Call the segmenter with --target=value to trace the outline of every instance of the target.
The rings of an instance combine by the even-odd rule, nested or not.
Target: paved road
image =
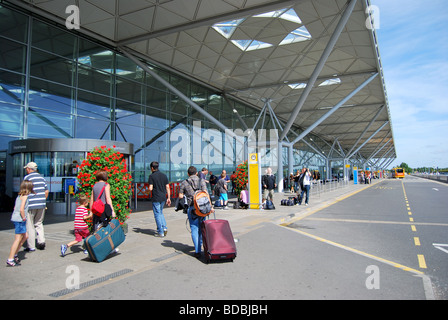
[[[448,243],[447,235],[448,221],[443,209],[447,207],[447,186],[419,178],[408,177],[404,180],[384,180],[368,186],[352,186],[312,198],[308,207],[278,207],[275,211],[255,211],[233,210],[218,212],[218,218],[227,218],[230,222],[237,242],[238,256],[233,262],[207,264],[193,257],[191,241],[185,222],[185,216],[170,209],[166,213],[169,228],[168,237],[164,239],[154,238],[154,219],[151,212],[134,213],[129,221],[129,233],[119,252],[100,264],[93,263],[77,250],[63,258],[58,254],[59,244],[72,239],[68,231],[72,226],[72,222],[48,225],[47,250],[25,255],[20,268],[0,268],[1,299],[113,299],[240,300],[341,299],[446,299],[448,253],[432,245]],[[12,230],[0,231],[1,255],[5,256],[12,240]],[[79,290],[67,290],[66,285],[79,272]],[[277,194],[276,202],[280,202],[282,195]],[[416,246],[415,238],[420,240]]]

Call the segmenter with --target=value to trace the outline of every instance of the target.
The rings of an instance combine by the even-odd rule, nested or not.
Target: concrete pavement
[[[128,221],[128,231],[125,242],[120,246],[120,250],[101,263],[92,262],[79,247],[75,247],[64,257],[60,257],[60,245],[70,241],[75,237],[70,233],[73,228],[73,221],[45,224],[46,240],[47,246],[45,250],[29,253],[19,252],[19,256],[22,260],[21,266],[13,268],[0,267],[0,282],[2,286],[0,293],[0,299],[53,299],[90,298],[89,294],[97,294],[104,286],[125,281],[138,281],[139,276],[161,267],[180,263],[187,267],[195,268],[204,264],[193,257],[194,252],[185,213],[177,212],[172,207],[163,209],[168,227],[168,235],[164,238],[153,237],[156,227],[152,211],[144,211],[133,213]],[[287,198],[290,194],[276,194],[274,203],[277,210],[217,210],[216,217],[229,220],[235,237],[237,241],[251,233],[256,236],[256,230],[267,223],[278,225],[306,216],[367,188],[382,180],[373,180],[371,185],[356,185],[350,184],[343,188],[335,189],[330,192],[311,195],[310,206],[298,206],[288,207],[280,205],[281,199]],[[6,260],[14,235],[13,229],[0,231],[0,255]],[[181,293],[165,292],[166,294],[141,296],[140,299],[186,299]],[[118,296],[109,296],[102,293],[99,299],[113,299]],[[72,289],[74,284],[79,284],[79,289]],[[261,233],[257,242],[264,241]],[[251,296],[241,296],[246,299],[252,299]],[[209,298],[232,298],[223,296]],[[320,294],[316,292],[314,297],[318,298]],[[259,250],[262,246],[253,249]]]

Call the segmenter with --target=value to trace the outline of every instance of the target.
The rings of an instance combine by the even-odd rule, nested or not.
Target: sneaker
[[[33,248],[28,247],[23,250],[27,252],[33,252],[37,250],[34,248]]]
[[[305,203],[305,206],[308,206],[308,203]]]
[[[162,238],[166,236],[163,234],[156,233],[155,232],[154,237],[158,237]]]
[[[20,266],[20,263],[15,262],[17,261],[11,260],[8,259],[6,262],[7,267],[11,267]]]
[[[61,245],[61,256],[64,257],[66,253],[68,246],[66,245]]]
[[[37,243],[36,248],[40,250],[44,250],[45,248],[45,243]]]
[[[20,260],[21,261],[17,255],[15,256],[14,257],[14,261],[18,264],[20,264]]]
[[[167,234],[167,231],[169,230],[165,229],[164,230],[164,236],[168,235]]]
[[[224,206],[223,209],[224,210],[229,210],[228,206]]]

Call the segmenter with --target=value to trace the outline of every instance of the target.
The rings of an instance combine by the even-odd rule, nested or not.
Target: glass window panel
[[[96,53],[107,51],[107,49],[103,47],[98,44],[83,38],[79,38],[78,42],[79,44],[79,55],[78,62],[89,66],[92,66],[92,61],[90,58],[90,56]]]
[[[52,171],[52,166],[50,152],[33,152],[32,154],[31,152],[31,157],[32,161],[36,163],[38,167],[38,172],[44,176],[45,177],[50,177],[53,170]]]
[[[117,77],[116,80],[116,92],[117,98],[134,102],[139,103],[141,103],[142,99],[142,85],[133,81],[131,81],[122,77]]]
[[[133,80],[139,82],[143,82],[145,78],[145,73],[143,69],[138,66],[131,60],[126,57],[122,56],[123,55],[116,54],[116,75]]]
[[[110,120],[110,111],[111,97],[99,95],[92,92],[87,92],[80,90],[78,90],[77,110],[77,114],[84,116],[91,117],[103,120]]]
[[[53,53],[62,56],[72,59],[75,57],[76,43],[76,37],[72,34],[66,31],[36,20],[33,20],[32,31],[32,45],[39,48]]]
[[[73,93],[73,89],[69,87],[62,86],[49,82],[41,80],[31,78],[30,83],[29,102],[30,106],[34,106],[55,111],[71,114],[72,112],[73,99],[72,98]]]
[[[22,104],[24,97],[24,84],[25,78],[24,76],[9,72],[0,70],[0,101],[3,102],[17,104]]]
[[[0,135],[0,150],[8,150],[9,146],[9,142],[12,141],[20,139],[20,137],[16,136],[17,137],[8,136],[4,136]]]
[[[54,152],[54,161],[55,165],[54,170],[54,177],[70,177],[77,176],[77,170],[76,165],[80,165],[85,157],[85,152]]]
[[[15,105],[11,105],[1,102],[0,103],[0,134],[15,135],[21,135],[22,131],[23,107]]]
[[[31,76],[33,76],[52,81],[58,83],[68,85],[73,85],[73,74],[74,62],[71,60],[65,59],[61,57],[46,53],[37,49],[32,49],[31,58],[31,65],[30,72]]]
[[[27,29],[28,21],[28,17],[23,14],[14,11],[4,7],[0,6],[0,28],[2,36],[17,40],[22,42],[26,42]]]
[[[152,88],[153,87],[147,87],[143,89],[145,90],[146,88],[146,100],[144,103],[148,106],[159,109],[160,110],[164,112],[166,111],[168,94],[164,91]]]
[[[140,147],[143,143],[143,129],[144,128],[135,126],[122,124],[117,124],[116,131],[116,140],[119,141],[125,141],[129,143],[133,143],[135,148],[136,148]]]
[[[109,140],[111,139],[110,134],[110,122],[106,121],[102,121],[83,117],[77,117],[76,126],[76,131],[75,138],[96,139],[104,139]]]
[[[85,66],[86,65],[79,65],[78,72],[78,87],[83,89],[97,93],[106,95],[110,95],[111,92],[110,87],[112,80],[111,74],[93,69]]]
[[[125,123],[134,125],[138,126],[142,126],[143,117],[142,112],[142,106],[129,103],[130,102],[123,101],[116,99],[116,112],[115,119],[117,123]]]
[[[150,128],[161,130],[164,130],[168,128],[169,124],[169,122],[167,118],[168,115],[163,111],[151,108],[146,108],[145,123],[145,127]],[[183,117],[178,120],[181,121],[185,121],[185,117]]]
[[[146,74],[146,84],[154,88],[160,89],[164,91],[166,90],[166,87],[154,78],[149,74]],[[170,77],[168,73],[159,69],[148,66],[150,68],[155,72],[161,77],[167,81],[169,81],[169,79]]]
[[[0,46],[1,50],[0,61],[0,68],[8,69],[16,72],[25,73],[25,65],[26,49],[25,45],[20,44],[16,42],[5,39],[0,37]]]
[[[42,110],[35,108],[29,107],[28,112],[28,138],[71,138],[72,126],[72,117],[65,114],[56,113]]]

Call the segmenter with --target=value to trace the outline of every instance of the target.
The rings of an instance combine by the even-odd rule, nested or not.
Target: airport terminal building
[[[386,168],[396,157],[391,120],[374,23],[375,12],[368,0],[292,0],[284,1],[260,0],[160,1],[142,0],[110,1],[84,0],[72,1],[0,0],[0,174],[2,204],[13,197],[24,174],[23,165],[33,160],[51,185],[49,202],[65,202],[62,179],[76,176],[76,167],[95,146],[114,146],[125,155],[135,182],[146,182],[150,173],[149,163],[156,160],[171,182],[186,179],[186,170],[191,165],[218,173],[224,169],[231,173],[252,152],[260,153],[262,167],[273,167],[279,181],[303,166],[319,171],[322,177],[329,178],[335,175],[349,177],[353,166],[375,170]]]

